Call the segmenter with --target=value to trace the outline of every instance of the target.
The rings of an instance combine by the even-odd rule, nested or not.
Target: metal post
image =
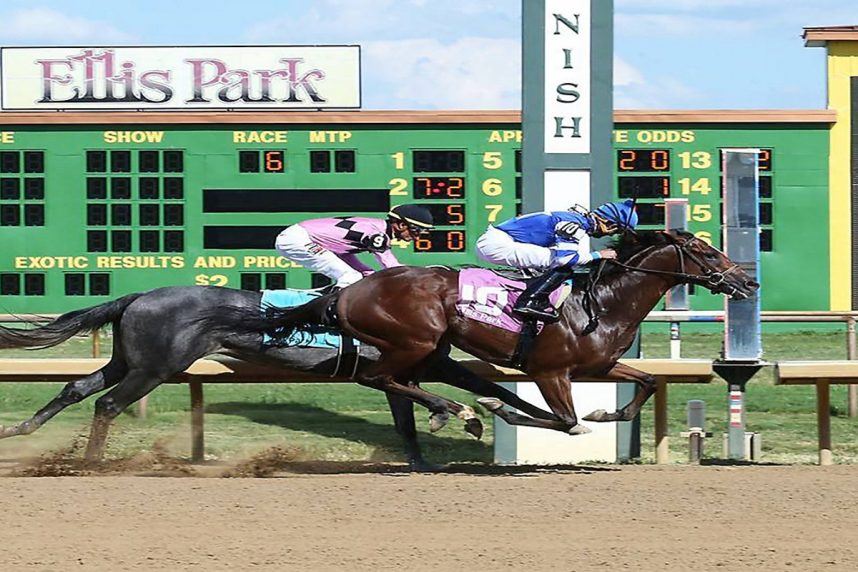
[[[745,383],[729,383],[728,402],[729,419],[728,420],[728,458],[736,460],[744,460],[746,457],[745,442],[745,414],[744,401]]]
[[[856,341],[856,318],[850,315],[847,319],[847,356],[849,360],[855,360],[858,356],[858,341]],[[858,417],[858,385],[852,384],[848,386],[847,409],[848,417],[853,418]]]
[[[202,382],[198,381],[192,381],[189,383],[191,404],[192,442],[192,452],[191,456],[192,462],[202,462],[204,459],[204,399]]]
[[[680,322],[670,322],[670,359],[681,359],[681,341]]]
[[[688,199],[673,199],[667,198],[665,202],[666,215],[665,220],[665,230],[673,230],[686,231],[688,216]],[[690,310],[689,299],[689,289],[687,283],[673,288],[665,296],[665,310],[673,310],[686,311]],[[670,359],[681,359],[681,334],[679,322],[670,322]]]
[[[724,348],[722,358],[713,364],[714,371],[728,382],[728,455],[730,459],[744,460],[751,454],[746,449],[744,393],[747,381],[763,366],[759,292],[741,300],[727,300],[726,305]],[[729,257],[754,279],[759,280],[759,149],[723,149],[722,154],[724,213],[723,217],[724,233],[724,249]]]
[[[703,456],[705,439],[708,435],[705,430],[705,418],[706,412],[705,403],[701,400],[689,400],[687,404],[687,418],[688,430],[686,434],[689,439],[689,462],[695,463],[699,463]]]
[[[703,436],[700,432],[694,431],[689,433],[689,462],[694,463],[700,463],[703,455],[704,440]]]

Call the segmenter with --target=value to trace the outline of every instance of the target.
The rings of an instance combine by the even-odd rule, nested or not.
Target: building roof
[[[858,26],[834,26],[812,27],[805,27],[803,33],[803,38],[807,47],[824,47],[828,41],[858,41]]]
[[[628,123],[695,123],[699,124],[714,123],[824,123],[834,124],[837,120],[837,113],[833,110],[614,110],[614,120],[615,124]]]
[[[265,125],[274,126],[353,125],[424,124],[476,124],[506,126],[521,124],[521,113],[515,110],[481,111],[446,111],[368,110],[359,111],[290,112],[286,111],[190,111],[139,111],[35,112],[0,112],[0,129],[18,125],[66,125],[95,125],[111,127],[121,125],[145,125],[153,128],[159,125],[239,125],[246,126]],[[662,124],[703,123],[835,123],[837,119],[836,111],[830,110],[614,110],[614,123],[658,123]]]

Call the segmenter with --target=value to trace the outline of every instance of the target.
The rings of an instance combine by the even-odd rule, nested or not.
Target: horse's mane
[[[617,259],[622,262],[625,262],[643,250],[653,246],[657,246],[668,242],[664,232],[658,231],[640,231],[636,232],[629,232],[621,234],[610,242],[608,247],[614,249],[617,253]]]
[[[647,231],[625,232],[614,239],[606,246],[617,251],[617,261],[626,263],[636,255],[649,248],[672,244],[674,238],[690,238],[694,236],[687,232],[679,230],[666,231]],[[615,265],[609,265],[603,269],[602,276],[613,273],[624,271]],[[599,264],[592,264],[589,270],[592,277],[598,270]]]

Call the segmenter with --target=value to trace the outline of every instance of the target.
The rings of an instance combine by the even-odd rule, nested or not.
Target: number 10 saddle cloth
[[[459,271],[458,297],[456,308],[459,314],[470,319],[516,333],[521,333],[523,321],[512,313],[513,306],[527,286],[525,282],[504,277],[488,269],[472,268]],[[571,291],[571,282],[567,281],[552,292],[548,298],[555,307],[559,308]]]

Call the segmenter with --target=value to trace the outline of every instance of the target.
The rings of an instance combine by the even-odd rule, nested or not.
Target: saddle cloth
[[[321,327],[311,328],[294,332],[282,342],[277,344],[292,347],[326,348],[340,350],[342,343],[342,336],[334,330]],[[318,293],[299,290],[285,289],[287,290],[263,290],[260,310],[264,311],[267,307],[290,308],[304,304],[320,296]],[[269,345],[274,341],[266,334],[263,340],[264,344]]]
[[[472,268],[459,271],[458,294],[456,309],[459,314],[470,319],[516,333],[520,333],[523,325],[522,321],[512,313],[512,309],[526,287],[526,283],[501,276],[488,269]],[[548,300],[556,307],[560,306],[571,291],[571,282],[566,282],[551,293]]]

